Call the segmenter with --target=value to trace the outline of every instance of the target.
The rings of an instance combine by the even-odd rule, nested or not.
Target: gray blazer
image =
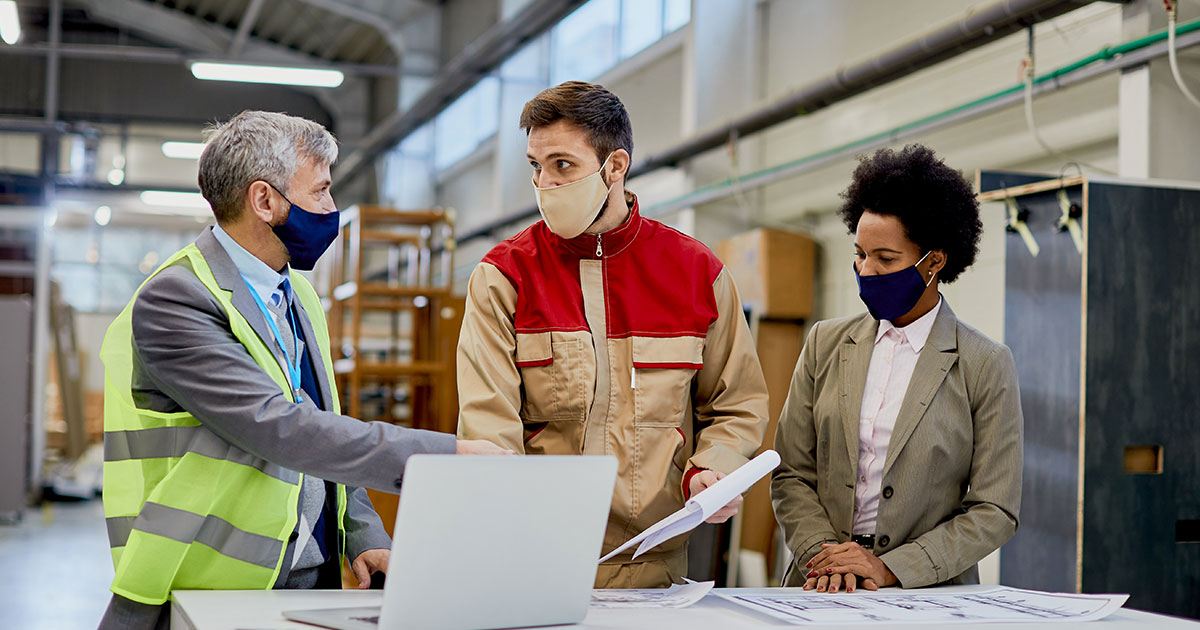
[[[300,404],[293,404],[232,334],[224,309],[187,266],[178,265],[162,270],[145,285],[137,297],[132,313],[134,352],[133,396],[139,407],[164,412],[189,411],[210,431],[234,447],[288,469],[347,485],[347,551],[352,559],[366,549],[390,547],[390,542],[362,486],[397,493],[408,456],[418,453],[454,453],[456,443],[453,435],[404,428],[378,422],[364,422],[323,410],[307,398]],[[232,302],[283,365],[284,360],[264,317],[232,260],[208,228],[194,241],[209,265],[219,286],[232,293]],[[298,319],[323,400],[331,401],[332,393],[310,320],[297,301]],[[283,567],[289,567],[294,545],[289,545]],[[277,586],[287,577],[282,571]]]
[[[958,320],[944,300],[900,408],[885,460],[874,551],[905,587],[978,582],[977,562],[1007,541],[1016,532],[1021,491],[1022,449],[1022,419],[1015,366],[1009,349]],[[771,491],[775,512],[794,560],[785,575],[784,586],[803,585],[807,571],[802,569],[825,541],[846,542],[851,536],[858,461],[860,409],[878,322],[866,314],[814,323],[798,361],[774,442],[783,462],[773,475]]]

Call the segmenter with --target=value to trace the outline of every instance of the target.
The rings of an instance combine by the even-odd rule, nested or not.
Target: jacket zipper
[[[596,253],[595,253],[597,258],[601,258],[603,256],[602,241],[602,235],[597,235]]]

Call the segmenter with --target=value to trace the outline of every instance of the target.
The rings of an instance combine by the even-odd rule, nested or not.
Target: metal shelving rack
[[[442,209],[409,211],[361,204],[342,212],[342,238],[335,242],[329,273],[328,315],[334,368],[346,415],[365,420],[381,420],[418,428],[453,432],[457,421],[457,399],[454,356],[464,300],[453,295],[454,235],[454,210]]]

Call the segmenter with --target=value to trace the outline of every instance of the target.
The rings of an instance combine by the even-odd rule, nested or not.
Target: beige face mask
[[[596,219],[602,209],[611,187],[604,184],[602,173],[608,161],[608,157],[597,172],[572,182],[555,187],[539,188],[533,183],[539,210],[549,229],[554,233],[564,239],[572,239],[583,233]]]

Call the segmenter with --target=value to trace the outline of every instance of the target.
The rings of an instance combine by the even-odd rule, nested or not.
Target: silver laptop
[[[417,455],[407,461],[397,515],[382,608],[347,608],[283,612],[286,619],[341,630],[387,630],[409,628],[452,630],[483,630],[578,623],[586,616],[614,487],[617,459],[610,456],[481,456]]]

